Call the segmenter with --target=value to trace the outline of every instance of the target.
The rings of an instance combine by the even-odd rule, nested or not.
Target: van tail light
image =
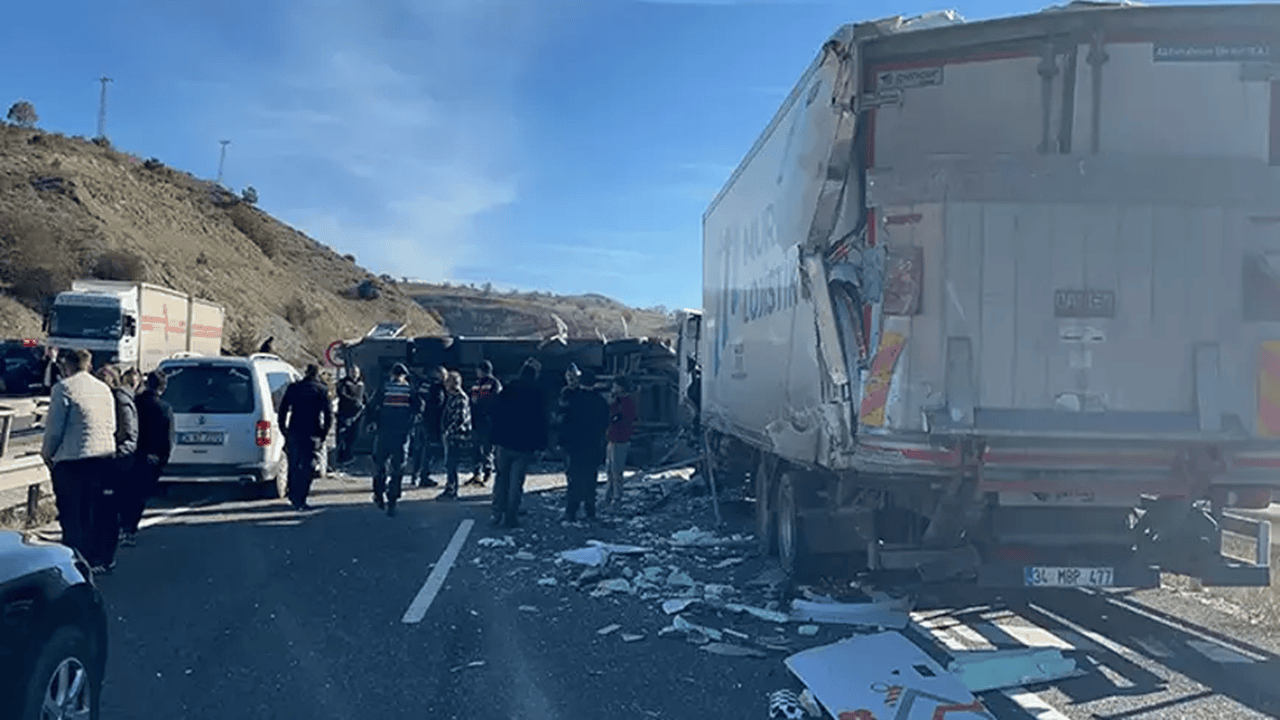
[[[259,420],[255,426],[255,441],[257,446],[262,447],[271,445],[271,422],[266,420]]]

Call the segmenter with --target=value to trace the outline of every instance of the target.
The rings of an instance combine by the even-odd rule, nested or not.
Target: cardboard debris
[[[795,620],[831,624],[840,624],[897,629],[902,629],[907,626],[912,605],[908,598],[901,598],[863,603],[838,603],[816,602],[796,599],[792,603],[790,618]]]
[[[597,630],[597,634],[602,636],[610,634],[622,628],[620,624],[611,624]]]
[[[755,657],[760,658],[767,657],[765,653],[756,649],[738,645],[720,642],[712,642],[699,647],[700,650],[724,656],[741,657]]]
[[[670,615],[680,613],[684,611],[693,604],[699,601],[695,598],[669,599],[663,602],[662,607],[665,614]]]
[[[1036,684],[1070,677],[1078,673],[1075,660],[1063,657],[1061,650],[1057,648],[1019,648],[1021,649],[986,651],[960,651],[952,653],[953,658],[947,667],[948,671],[959,678],[971,692],[978,693],[994,690]]]
[[[732,603],[725,605],[726,609],[732,612],[743,613],[749,614],[757,618],[769,622],[780,623],[788,623],[793,617],[779,611]]]
[[[889,631],[870,635],[857,636],[831,644],[802,651],[786,658],[785,665],[808,689],[831,717],[855,717],[860,709],[893,707],[893,718],[927,719],[945,716],[946,720],[989,720],[993,717],[958,677],[948,672],[922,650],[900,633]]]

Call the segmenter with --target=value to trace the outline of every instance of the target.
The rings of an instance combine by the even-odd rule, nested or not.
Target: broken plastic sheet
[[[840,624],[893,629],[904,629],[907,625],[912,604],[909,598],[882,598],[862,603],[828,602],[817,602],[797,599],[792,601],[790,619],[827,624]]]
[[[1020,649],[985,651],[952,651],[953,659],[948,665],[947,670],[960,679],[970,691],[975,693],[1047,682],[1079,675],[1075,660],[1064,657],[1059,648],[1020,648]]]
[[[600,567],[606,563],[611,555],[628,555],[651,553],[651,549],[637,546],[614,544],[591,540],[586,547],[561,552],[559,557],[567,561],[592,567]]]
[[[849,639],[799,652],[785,659],[786,666],[811,692],[831,717],[891,717],[897,720],[930,720],[942,716],[949,720],[994,720],[992,716],[960,679],[945,670],[922,650],[898,632],[889,631]]]

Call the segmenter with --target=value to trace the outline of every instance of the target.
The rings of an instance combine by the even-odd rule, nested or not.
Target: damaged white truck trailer
[[[916,569],[928,579],[967,575],[984,585],[1141,587],[1158,584],[1161,569],[1196,576],[1210,584],[1266,585],[1270,526],[1233,517],[1230,507],[1265,507],[1280,484],[1280,180],[1280,5],[1141,7],[1089,3],[1019,17],[968,23],[949,13],[842,27],[825,46],[704,216],[704,313],[700,342],[703,418],[720,480],[753,478],[761,541],[776,547],[787,569],[829,552],[876,569]],[[1241,543],[1240,560],[1222,552],[1224,530]]]

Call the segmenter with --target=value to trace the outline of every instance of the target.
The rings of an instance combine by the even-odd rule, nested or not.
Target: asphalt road
[[[100,578],[111,616],[111,654],[103,704],[105,720],[160,717],[313,719],[358,717],[576,720],[603,718],[767,718],[766,693],[797,686],[776,652],[762,658],[718,656],[657,631],[670,622],[653,599],[625,593],[599,596],[571,584],[581,568],[552,560],[559,551],[579,546],[588,538],[645,544],[676,529],[709,522],[707,504],[671,505],[658,514],[594,529],[559,525],[556,491],[529,499],[524,528],[509,533],[490,530],[483,496],[439,503],[431,491],[412,491],[395,519],[380,514],[369,501],[367,478],[321,480],[310,513],[295,513],[278,501],[228,501],[204,506],[208,489],[183,489],[150,515],[137,547],[122,549],[116,573]],[[1203,594],[1169,588],[1133,593],[1054,592],[1029,596],[937,587],[921,591],[909,636],[943,659],[947,650],[1056,645],[1078,661],[1082,676],[1030,688],[982,695],[996,718],[1239,718],[1280,716],[1280,631],[1251,623],[1235,609]],[[741,549],[709,557],[663,550],[661,562],[686,569],[699,583],[722,583],[741,592],[768,561]],[[403,621],[450,542],[464,532],[456,560],[416,624]],[[799,638],[793,626],[782,630],[796,650],[850,636],[851,628],[824,626],[815,638]],[[706,616],[702,622],[756,636],[773,627],[730,616]],[[729,527],[750,527],[746,513],[726,508]],[[540,477],[541,486],[556,485],[558,476]]]

